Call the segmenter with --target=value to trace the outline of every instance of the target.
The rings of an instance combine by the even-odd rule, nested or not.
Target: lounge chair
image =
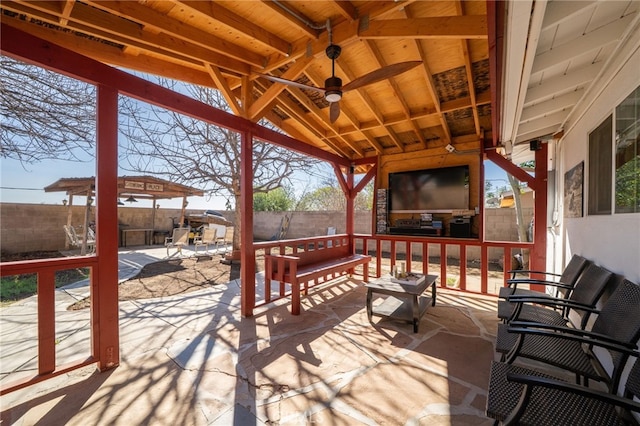
[[[570,325],[579,328],[584,329],[592,311],[605,290],[606,285],[612,281],[613,273],[592,263],[583,273],[567,299],[563,299],[547,297],[520,297],[514,296],[510,298],[511,304],[515,305],[512,315],[508,318],[507,323],[513,321],[531,322],[551,325],[566,326]],[[508,332],[508,324],[499,324],[497,334],[495,351],[499,353],[507,353],[513,347],[519,335]]]
[[[63,225],[64,232],[71,247],[76,247],[82,249],[84,238],[79,237],[75,229],[72,225]],[[95,234],[91,228],[89,228],[87,238],[86,247],[87,251],[91,254],[95,253],[95,247],[96,243]]]
[[[209,226],[216,229],[215,248],[217,253],[223,252],[222,253],[226,252],[227,248],[226,232],[227,228],[226,226],[217,224],[213,224]]]
[[[200,235],[196,236],[194,239],[194,250],[197,255],[198,247],[204,246],[205,250],[205,253],[208,253],[208,245],[216,245],[217,228],[203,227]]]
[[[178,249],[176,253],[182,254],[182,248],[189,244],[189,238],[190,228],[174,228],[171,237],[165,237],[165,245],[167,249],[167,256],[170,256],[169,248],[174,248]]]

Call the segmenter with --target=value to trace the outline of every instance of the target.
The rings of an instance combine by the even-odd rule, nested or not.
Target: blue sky
[[[89,177],[95,175],[95,164],[91,162],[82,163],[76,162],[51,160],[24,166],[19,161],[2,158],[0,162],[0,202],[10,202],[40,204],[61,204],[66,195],[62,192],[52,193],[45,193],[43,188],[62,178],[79,177]],[[210,199],[206,197],[189,197],[189,209],[206,209],[225,210],[225,201],[223,197],[217,197]],[[500,187],[508,185],[505,172],[489,161],[485,161],[485,179],[491,180],[494,187]],[[181,198],[172,200],[159,200],[160,207],[175,208],[181,208]],[[297,187],[315,183],[314,177],[298,176],[294,185]],[[151,201],[142,200],[131,207],[151,207]]]

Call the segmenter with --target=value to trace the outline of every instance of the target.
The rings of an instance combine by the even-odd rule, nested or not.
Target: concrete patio
[[[419,333],[413,334],[410,324],[374,318],[374,325],[368,322],[365,309],[366,290],[359,281],[344,277],[316,289],[307,297],[303,297],[303,314],[297,317],[289,315],[287,300],[283,300],[257,310],[253,318],[240,318],[240,284],[236,281],[185,295],[158,299],[120,302],[121,365],[114,370],[100,374],[91,366],[0,397],[2,424],[132,425],[137,424],[170,425],[289,425],[312,424],[349,425],[453,424],[460,425],[493,424],[484,415],[485,397],[496,326],[496,302],[495,298],[439,289],[437,304],[421,320]],[[84,331],[64,340],[58,353],[60,358],[74,349],[73,339],[87,339]],[[87,316],[88,309],[73,315]]]

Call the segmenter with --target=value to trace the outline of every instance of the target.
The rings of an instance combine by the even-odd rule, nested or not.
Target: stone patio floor
[[[91,366],[0,397],[2,424],[31,425],[361,425],[491,425],[492,421],[484,416],[487,383],[497,325],[496,298],[438,288],[438,303],[422,318],[419,333],[415,334],[407,323],[375,318],[371,324],[367,319],[365,305],[366,290],[359,280],[343,277],[316,288],[303,301],[302,316],[290,316],[287,299],[256,310],[252,318],[240,317],[240,289],[238,281],[185,295],[156,299],[120,302],[121,365],[114,369],[100,374]]]

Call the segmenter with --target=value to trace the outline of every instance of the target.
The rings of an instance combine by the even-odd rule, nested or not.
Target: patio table
[[[366,305],[368,318],[371,323],[373,316],[395,319],[399,319],[413,324],[413,329],[414,333],[418,332],[419,321],[426,312],[429,305],[435,306],[436,300],[436,281],[439,276],[433,275],[428,275],[424,276],[424,280],[418,282],[418,284],[409,284],[392,282],[390,274],[364,284],[367,289]],[[372,298],[375,293],[389,296],[381,303],[373,308],[372,304]],[[431,286],[431,296],[426,296],[422,295],[429,286]]]

